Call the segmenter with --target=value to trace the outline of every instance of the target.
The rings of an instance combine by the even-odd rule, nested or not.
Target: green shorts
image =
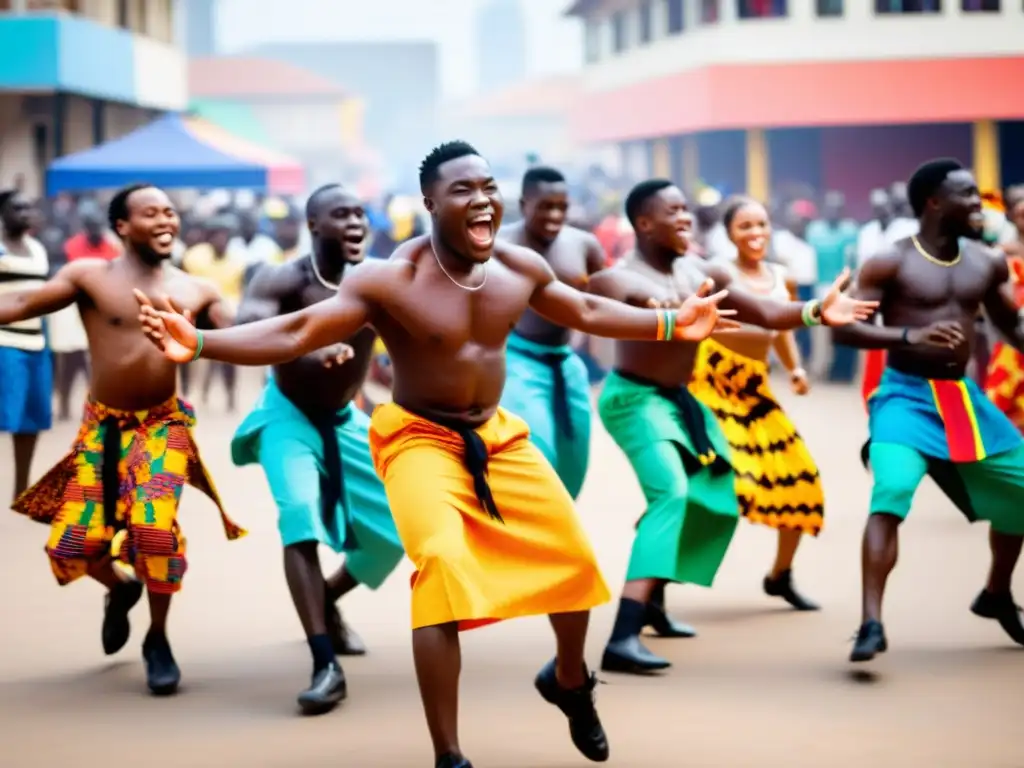
[[[889,514],[904,520],[909,513],[915,493],[925,475],[929,474],[944,493],[970,521],[987,520],[997,532],[1024,536],[1024,445],[974,462],[953,462],[928,457],[903,444],[871,442],[869,450],[870,467],[874,477],[870,509],[872,514]]]

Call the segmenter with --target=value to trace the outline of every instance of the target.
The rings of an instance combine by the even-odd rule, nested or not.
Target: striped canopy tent
[[[299,194],[305,189],[304,169],[297,161],[283,154],[238,137],[219,127],[200,118],[168,114],[131,133],[93,148],[57,159],[47,169],[47,193],[51,196],[61,192],[111,189],[142,181],[166,188],[209,189],[247,189],[270,194]]]

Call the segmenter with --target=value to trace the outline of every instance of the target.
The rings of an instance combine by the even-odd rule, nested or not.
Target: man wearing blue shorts
[[[13,435],[15,472],[13,497],[17,498],[29,485],[31,465],[39,432],[50,430],[52,423],[52,361],[40,317],[0,327],[0,431]],[[0,191],[0,292],[22,291],[40,287],[48,277],[48,257],[43,245],[28,234],[32,223],[32,206],[24,195],[14,190]]]
[[[1024,539],[1024,438],[965,374],[975,341],[975,318],[981,306],[999,331],[1019,350],[1024,350],[1024,336],[1016,308],[1004,293],[1009,277],[1006,260],[994,257],[979,244],[983,221],[981,201],[974,177],[955,160],[934,160],[917,169],[908,185],[909,200],[920,223],[920,234],[898,241],[891,249],[868,259],[860,270],[856,296],[881,302],[884,325],[857,324],[834,330],[837,342],[862,348],[887,350],[887,367],[868,401],[870,438],[865,455],[874,476],[871,509],[863,540],[863,617],[850,660],[863,663],[888,648],[881,617],[882,601],[886,581],[897,560],[899,526],[909,513],[917,487],[927,473],[970,521],[989,520],[992,563],[987,582],[970,609],[980,617],[996,620],[1015,642],[1024,646],[1024,626],[1011,593],[1011,581]]]

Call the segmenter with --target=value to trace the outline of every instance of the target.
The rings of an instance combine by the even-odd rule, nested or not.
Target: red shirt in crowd
[[[65,254],[68,262],[83,258],[99,258],[110,261],[119,256],[121,252],[119,246],[106,237],[103,237],[98,245],[94,245],[85,233],[79,233],[68,239],[64,246]]]

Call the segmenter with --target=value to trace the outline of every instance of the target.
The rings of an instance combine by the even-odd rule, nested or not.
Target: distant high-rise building
[[[182,5],[185,18],[185,47],[188,55],[194,57],[215,55],[217,53],[216,22],[217,0],[183,0]]]
[[[527,42],[525,17],[519,0],[486,0],[477,14],[477,32],[480,81],[479,88],[486,89],[503,86],[522,79],[526,76]]]

